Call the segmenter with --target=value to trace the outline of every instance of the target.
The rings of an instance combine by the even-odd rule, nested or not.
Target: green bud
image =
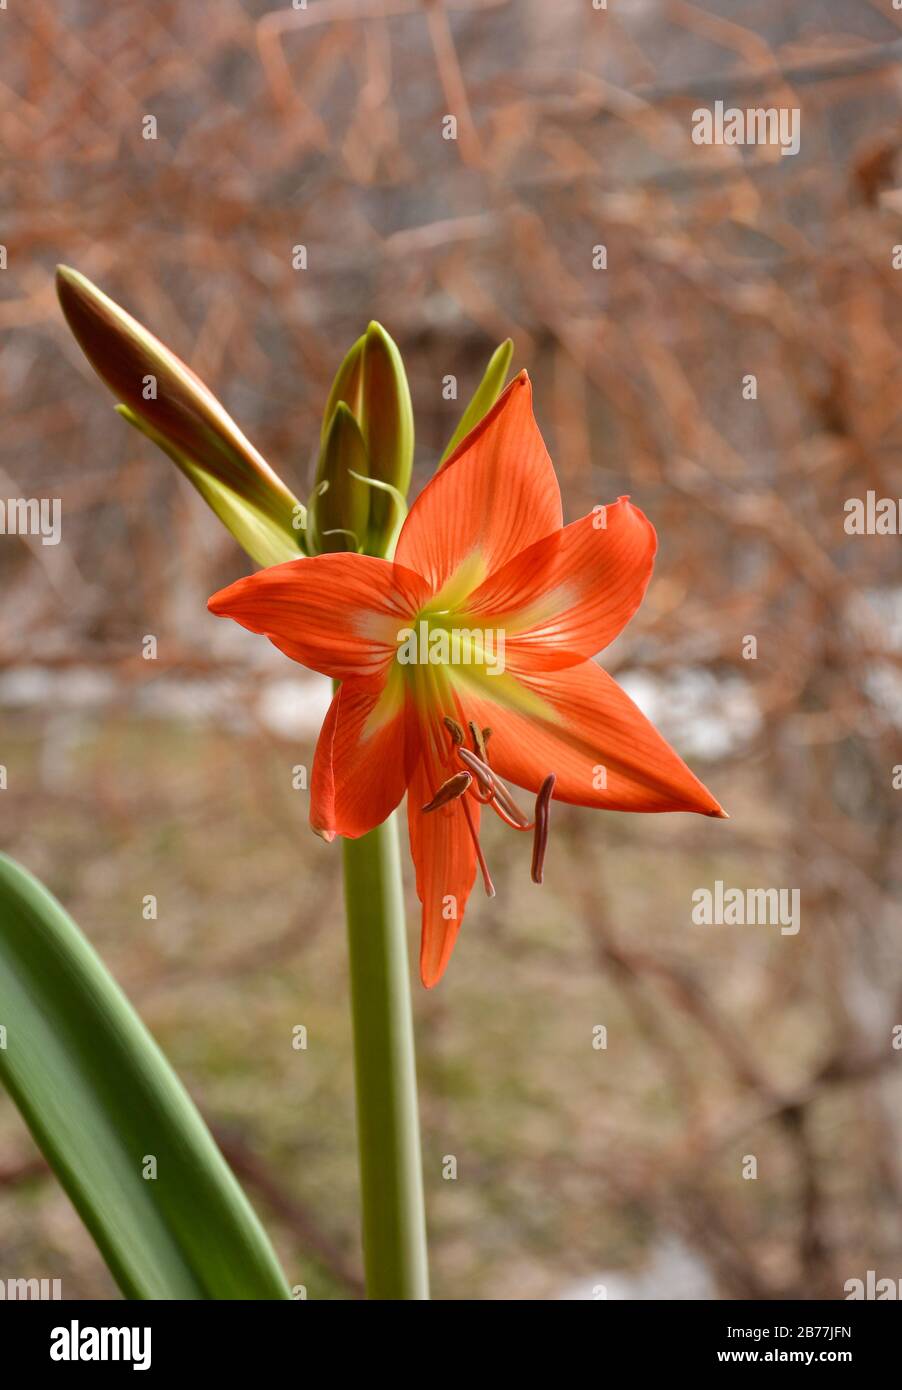
[[[497,348],[490,359],[480,383],[465,410],[441,458],[439,468],[443,466],[466,436],[484,417],[494,404],[503,389],[513,353],[513,341],[507,338]]]
[[[363,340],[359,419],[369,462],[368,472],[371,478],[387,484],[404,498],[407,494],[412,472],[414,441],[413,411],[406,374],[400,352],[392,339],[380,324],[371,321]],[[367,548],[372,554],[384,554],[394,527],[398,509],[391,496],[372,488]]]
[[[311,553],[359,550],[363,548],[367,534],[371,504],[371,490],[363,480],[369,475],[366,447],[360,427],[348,404],[339,399],[326,430],[318,466],[316,484],[308,506],[308,547]]]
[[[363,357],[365,335],[362,335],[352,346],[339,368],[334,379],[323,415],[320,446],[324,446],[327,432],[339,402],[344,402],[359,421],[360,415]]]

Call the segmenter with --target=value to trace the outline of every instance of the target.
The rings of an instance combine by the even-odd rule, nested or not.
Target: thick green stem
[[[343,841],[345,894],[348,929],[354,1045],[363,1242],[367,1295],[369,1299],[418,1300],[429,1298],[424,1206],[409,972],[396,815],[361,839]]]

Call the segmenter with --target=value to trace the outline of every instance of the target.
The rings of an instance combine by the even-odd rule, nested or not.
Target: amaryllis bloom
[[[657,539],[651,523],[625,496],[564,527],[557,479],[532,412],[530,382],[522,371],[419,495],[404,522],[392,561],[355,553],[331,553],[275,565],[231,585],[209,600],[209,609],[269,638],[287,656],[340,682],[319,736],[311,780],[311,824],[324,838],[361,836],[385,820],[407,794],[410,843],[422,912],[421,979],[430,988],[445,972],[479,868],[489,894],[494,892],[479,842],[480,813],[488,806],[512,828],[532,832],[532,878],[541,883],[550,799],[607,810],[644,812],[689,811],[722,818],[721,806],[594,658],[619,634],[640,605],[652,571]],[[507,786],[508,781],[537,797],[531,818],[520,809]]]

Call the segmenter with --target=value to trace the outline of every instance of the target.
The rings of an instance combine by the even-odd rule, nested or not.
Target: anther
[[[464,733],[459,723],[449,716],[445,716],[443,720],[444,724],[451,734],[454,746],[459,748],[464,742]]]
[[[550,817],[550,802],[556,779],[555,774],[550,774],[543,782],[536,799],[535,823],[531,875],[533,882],[543,884],[543,865],[548,838]]]
[[[487,763],[487,758],[484,739],[482,731],[477,727],[475,723],[471,720],[468,725],[473,743],[473,749],[476,754],[483,762]]]
[[[454,775],[441,785],[429,803],[421,808],[424,813],[432,812],[460,797],[466,792],[473,780],[469,772],[461,772]]]

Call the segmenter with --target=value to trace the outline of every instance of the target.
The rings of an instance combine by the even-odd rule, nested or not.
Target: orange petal
[[[438,773],[429,773],[425,757],[420,759],[412,778],[408,794],[408,820],[411,854],[415,864],[417,893],[422,906],[420,969],[422,983],[429,989],[438,983],[449,961],[476,873],[476,853],[466,820],[466,813],[461,798],[425,815],[420,809],[431,800],[443,776]],[[474,826],[478,832],[479,806],[471,799],[468,803]]]
[[[518,680],[531,696],[538,697],[546,707],[546,714],[520,712],[483,697],[482,692],[466,696],[468,716],[493,729],[488,745],[490,763],[502,778],[537,793],[546,775],[556,773],[554,799],[583,806],[634,812],[692,811],[711,816],[726,816],[718,802],[611,677],[591,660],[565,670],[519,674]]]
[[[213,595],[207,606],[218,616],[228,616],[253,632],[264,634],[284,653],[301,664],[335,678],[384,673],[397,650],[397,634],[425,599],[427,591],[421,578],[385,560],[353,553],[332,553],[274,566],[242,579]]]
[[[327,840],[338,834],[351,838],[359,837],[383,822],[400,803],[419,755],[419,737],[417,721],[400,672],[396,666],[387,679],[353,677],[344,681],[334,696],[317,743],[311,780],[310,824]]]
[[[467,618],[478,616],[506,630],[506,664],[510,669],[532,671],[561,669],[591,657],[614,640],[639,607],[651,576],[657,543],[654,529],[643,513],[624,496],[615,503],[599,509],[529,547],[483,583],[466,603]]]
[[[554,471],[532,411],[530,382],[524,371],[510,385],[414,502],[400,535],[395,560],[425,577],[434,593],[451,586],[465,595],[525,547],[559,529],[562,519],[559,489]]]

